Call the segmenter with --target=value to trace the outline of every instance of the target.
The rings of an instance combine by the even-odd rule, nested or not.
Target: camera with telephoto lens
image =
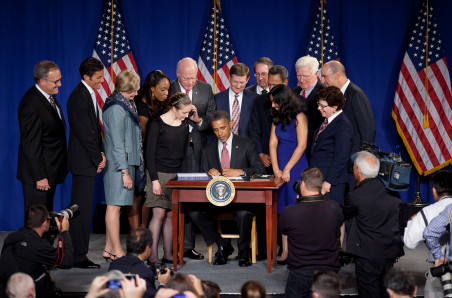
[[[440,277],[443,289],[444,297],[452,297],[452,289],[451,274],[452,270],[451,265],[449,263],[438,266],[430,268],[431,275],[435,277]]]
[[[47,232],[51,235],[55,235],[59,233],[59,231],[55,218],[58,218],[60,222],[61,222],[65,214],[67,216],[68,220],[70,220],[75,217],[78,216],[79,212],[79,208],[77,204],[74,204],[69,206],[65,209],[60,211],[61,212],[50,211],[49,213],[49,217],[51,217],[49,231]]]
[[[403,161],[400,155],[395,153],[382,152],[379,147],[372,143],[367,142],[363,141],[358,151],[365,151],[369,152],[373,154],[379,159],[380,163],[380,167],[378,175],[383,183],[387,189],[394,191],[404,191],[408,190],[410,182],[411,165]]]

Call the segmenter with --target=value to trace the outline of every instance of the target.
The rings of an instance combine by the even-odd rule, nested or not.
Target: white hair
[[[311,74],[315,74],[318,71],[319,67],[319,63],[316,58],[313,57],[308,55],[309,56],[304,56],[298,59],[295,64],[295,68],[297,71],[297,69],[302,67],[309,66],[311,71]]]
[[[17,272],[10,276],[7,283],[7,289],[6,289],[8,297],[21,298],[26,298],[31,296],[36,297],[35,289],[35,285],[33,280],[30,275],[21,272]],[[30,289],[32,290],[30,294]]]
[[[376,157],[376,156],[369,152],[365,151],[360,151],[357,156],[355,160],[355,165],[360,168],[361,173],[364,178],[373,178],[377,177],[379,172],[380,166],[380,162]]]

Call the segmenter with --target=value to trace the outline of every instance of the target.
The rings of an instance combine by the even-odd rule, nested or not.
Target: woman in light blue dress
[[[106,241],[103,256],[106,260],[118,258],[125,255],[122,249],[119,237],[119,222],[121,207],[133,205],[134,185],[135,175],[137,167],[143,168],[143,164],[141,140],[141,126],[139,121],[136,107],[133,99],[138,92],[140,80],[137,74],[128,70],[124,70],[117,75],[115,83],[115,90],[107,99],[103,109],[104,142],[105,154],[107,160],[104,172],[104,178],[105,200],[107,207],[105,220],[106,224]],[[137,171],[143,173],[145,171]]]

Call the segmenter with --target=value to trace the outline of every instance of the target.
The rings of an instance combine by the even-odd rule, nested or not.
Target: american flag
[[[339,60],[339,57],[333,34],[331,28],[330,21],[328,17],[326,8],[324,0],[320,0],[315,19],[312,29],[309,42],[306,49],[305,54],[313,57],[317,59],[322,67],[324,63],[333,60]],[[323,23],[321,22],[323,17]],[[322,28],[322,23],[323,25],[323,31]]]
[[[396,90],[392,113],[398,131],[419,174],[427,175],[451,163],[452,143],[452,110],[451,87],[448,67],[437,23],[433,13],[433,6],[428,6],[428,15],[425,1],[421,5],[419,14],[410,38],[408,47],[403,60]],[[426,61],[428,61],[428,67],[426,70]],[[426,84],[428,95],[426,99]]]
[[[114,88],[115,76],[125,69],[131,70],[138,74],[137,67],[134,60],[126,34],[124,23],[118,5],[117,0],[110,0],[105,5],[92,56],[101,60],[104,65],[104,74],[105,80],[100,89],[95,91],[97,103],[99,107],[100,119],[102,119],[101,114],[106,98],[110,95]],[[113,55],[113,67],[110,63]]]
[[[227,89],[230,85],[229,78],[229,71],[232,66],[233,65],[238,62],[230,39],[230,35],[225,23],[224,19],[221,14],[221,10],[218,0],[214,0],[214,5],[212,8],[207,28],[204,37],[198,61],[198,68],[197,79],[206,82],[211,85],[214,93],[217,93]]]

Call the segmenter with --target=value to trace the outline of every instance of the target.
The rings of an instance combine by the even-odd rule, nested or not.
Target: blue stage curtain
[[[103,1],[82,0],[74,1],[52,0],[30,0],[12,1],[2,1],[0,12],[2,70],[0,74],[0,129],[2,141],[0,152],[2,167],[0,174],[0,230],[15,230],[23,224],[23,200],[21,184],[16,178],[17,154],[19,139],[19,128],[17,118],[18,105],[25,91],[33,85],[32,74],[33,66],[41,60],[51,60],[59,64],[63,77],[62,86],[57,97],[66,115],[66,102],[70,93],[80,80],[78,69],[80,62],[91,56],[103,8]],[[418,0],[387,0],[373,1],[351,0],[329,0],[327,7],[342,62],[350,79],[366,92],[371,102],[377,126],[376,144],[382,147],[382,151],[393,151],[399,144],[404,159],[409,160],[404,147],[396,131],[391,115],[392,105],[399,71],[408,40],[408,30],[412,24]],[[160,69],[166,72],[171,79],[175,79],[176,63],[181,57],[190,56],[197,59],[213,0],[169,0],[165,1],[131,0],[121,0],[120,4],[133,53],[142,79],[152,70]],[[265,0],[222,0],[222,10],[239,60],[251,68],[256,59],[267,55],[277,64],[285,65],[290,72],[289,83],[292,87],[296,85],[294,65],[296,59],[304,55],[318,0],[287,0],[283,1]],[[449,23],[452,1],[438,0],[433,3],[449,64],[452,60],[452,28]],[[70,200],[71,178],[69,174],[64,184],[58,187],[55,199],[55,209],[65,208]],[[417,173],[412,171],[410,190],[402,193],[403,201],[409,201],[414,197]],[[432,201],[427,178],[422,178],[421,192],[424,199]],[[95,202],[103,201],[102,178],[98,176]],[[251,75],[250,84],[256,82]]]

